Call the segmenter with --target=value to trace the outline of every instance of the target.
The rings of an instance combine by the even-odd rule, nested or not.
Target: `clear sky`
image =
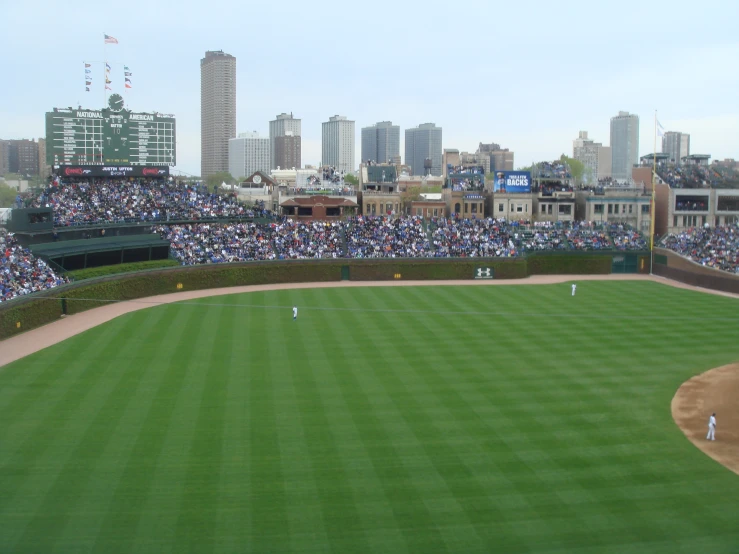
[[[516,167],[572,153],[572,140],[584,129],[597,141],[609,144],[609,119],[623,109],[641,116],[640,155],[652,152],[654,110],[665,129],[691,133],[691,153],[708,153],[715,159],[739,158],[739,48],[739,0],[608,1],[504,2],[469,0],[463,3],[396,1],[351,2],[335,0],[260,2],[126,0],[121,2],[39,0],[35,2],[5,2],[2,8],[0,112],[0,138],[32,138],[45,135],[43,112],[63,106],[103,107],[102,70],[93,64],[93,92],[84,92],[83,61],[103,59],[103,33],[116,37],[120,44],[106,47],[108,59],[131,67],[133,89],[123,93],[122,65],[113,65],[113,91],[122,92],[130,109],[176,114],[178,129],[178,170],[200,174],[200,61],[206,50],[223,50],[237,57],[237,132],[257,131],[268,137],[268,121],[280,112],[292,112],[303,121],[303,164],[317,164],[321,156],[321,122],[338,113],[356,121],[356,159],[359,164],[360,128],[387,119],[401,126],[401,156],[405,128],[432,121],[443,128],[443,147],[474,152],[479,142],[496,142],[515,151]]]

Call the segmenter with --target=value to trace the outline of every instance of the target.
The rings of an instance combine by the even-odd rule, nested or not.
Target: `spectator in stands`
[[[16,297],[55,287],[68,282],[66,277],[59,275],[42,260],[33,256],[31,252],[19,244],[13,233],[8,233],[0,227],[0,302],[6,301]]]
[[[734,273],[739,273],[739,225],[727,225],[714,228],[705,227],[701,228],[692,228],[677,234],[671,234],[664,238],[661,245],[693,260],[702,265]]]

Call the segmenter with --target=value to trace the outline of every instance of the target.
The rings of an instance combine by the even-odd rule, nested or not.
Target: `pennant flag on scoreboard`
[[[111,88],[106,84],[105,89],[107,90],[111,90],[112,92],[112,88]]]
[[[106,85],[108,84],[112,84],[112,81],[107,78],[107,75],[106,77],[106,81],[105,79]]]
[[[115,38],[106,34],[104,34],[104,43],[107,44],[118,44],[118,40]]]
[[[86,81],[86,86],[88,86],[92,85],[92,82],[90,81]]]
[[[128,71],[124,72],[124,74],[127,78],[128,77],[132,76],[132,73]]]
[[[83,64],[85,65],[85,68],[90,68],[91,66],[91,64],[87,63]]]
[[[126,89],[130,89],[133,87],[128,83],[126,83],[125,86]]]
[[[90,88],[88,87],[86,87],[86,92],[90,92]]]
[[[105,63],[106,69],[107,71],[111,71],[111,67],[107,62]]]
[[[125,82],[127,83],[131,83],[131,79],[129,77],[125,77]]]
[[[130,71],[129,67],[125,65],[124,66],[124,71]]]
[[[85,69],[85,73],[88,74],[92,73],[91,72],[91,70],[89,69]]]

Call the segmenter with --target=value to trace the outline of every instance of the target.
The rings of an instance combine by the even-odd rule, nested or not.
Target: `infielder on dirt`
[[[710,416],[708,424],[708,429],[707,440],[715,440],[715,432],[716,422],[715,413],[714,413]]]

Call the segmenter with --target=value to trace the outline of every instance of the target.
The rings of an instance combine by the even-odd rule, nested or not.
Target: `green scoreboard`
[[[109,96],[109,106],[103,110],[64,108],[58,108],[46,113],[46,162],[53,167],[64,165],[72,166],[83,165],[176,166],[176,127],[174,117],[155,113],[137,113],[124,109],[123,100],[117,93]]]

